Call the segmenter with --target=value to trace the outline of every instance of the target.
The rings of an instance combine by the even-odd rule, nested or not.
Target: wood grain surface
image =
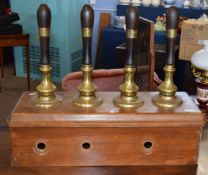
[[[9,120],[12,148],[12,165],[18,167],[33,167],[56,166],[92,166],[134,166],[177,165],[196,165],[198,159],[199,145],[201,130],[205,122],[205,118],[186,93],[178,93],[182,98],[184,102],[182,106],[174,110],[168,110],[160,109],[154,106],[151,101],[152,97],[155,93],[143,92],[139,93],[139,97],[145,100],[145,105],[137,109],[125,111],[114,106],[112,102],[113,98],[120,94],[115,92],[103,92],[96,94],[102,97],[104,102],[100,107],[93,109],[87,109],[79,108],[73,105],[72,100],[78,93],[63,93],[58,93],[64,96],[64,100],[62,104],[53,108],[47,109],[38,108],[33,103],[36,93],[24,93],[11,115]]]
[[[183,105],[175,110],[170,110],[158,108],[153,104],[151,100],[153,96],[157,94],[156,92],[141,92],[138,94],[140,98],[144,100],[145,104],[141,107],[136,109],[130,110],[126,110],[120,109],[114,106],[112,102],[114,97],[118,96],[120,94],[117,92],[101,92],[96,95],[103,97],[103,103],[100,107],[93,109],[89,109],[79,108],[72,104],[72,99],[78,95],[76,92],[72,93],[63,92],[57,93],[64,96],[64,100],[61,105],[48,109],[44,109],[36,107],[32,100],[38,95],[34,92],[32,93],[24,93],[22,96],[13,112],[11,114],[9,121],[9,127],[25,127],[23,126],[31,127],[82,127],[151,127],[156,126],[160,127],[165,126],[165,127],[192,126],[200,126],[204,125],[205,121],[205,116],[200,111],[187,94],[182,92],[177,94],[183,99]]]
[[[9,134],[7,130],[3,130],[3,132],[0,128],[0,175],[145,175],[156,175],[154,174],[161,175],[196,175],[197,165],[189,165],[181,166],[183,165],[165,166],[161,165],[157,166],[135,166],[113,167],[50,167],[28,168],[15,168],[11,167],[10,162],[11,153],[10,152],[10,148]]]
[[[200,128],[183,128],[147,128],[121,128],[20,128],[12,129],[12,147],[13,153],[12,162],[13,166],[37,167],[48,166],[122,166],[145,165],[180,165],[197,164],[200,135]],[[46,144],[43,153],[39,153],[36,149],[38,144]]]

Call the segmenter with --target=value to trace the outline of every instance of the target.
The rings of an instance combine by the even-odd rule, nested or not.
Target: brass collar
[[[126,37],[130,39],[134,39],[138,37],[137,36],[138,31],[133,29],[127,29],[126,32]]]
[[[167,37],[168,38],[172,38],[172,39],[177,37],[177,30],[175,29],[167,29],[166,33]]]
[[[83,28],[82,31],[82,35],[84,38],[88,38],[92,37],[92,28]]]
[[[50,35],[50,29],[48,28],[39,28],[39,33],[40,37],[49,37]]]

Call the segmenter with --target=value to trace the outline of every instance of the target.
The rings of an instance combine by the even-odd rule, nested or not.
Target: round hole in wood
[[[46,146],[45,143],[38,143],[37,146],[37,148],[41,150],[45,150]]]
[[[38,154],[42,155],[46,153],[46,147],[47,149],[46,144],[47,143],[41,142],[37,142],[39,143],[36,143],[35,148],[35,150]]]
[[[85,143],[82,144],[82,148],[85,149],[90,149],[91,146],[90,143],[85,142]]]
[[[151,143],[153,142],[148,141],[144,143],[144,148],[147,149],[151,149],[153,144]]]

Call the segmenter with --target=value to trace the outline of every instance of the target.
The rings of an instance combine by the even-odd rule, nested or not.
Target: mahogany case
[[[48,109],[39,108],[34,105],[32,99],[35,93],[24,93],[12,113],[9,119],[9,123],[12,147],[12,165],[18,167],[18,166],[31,167],[54,166],[121,166],[144,165],[197,165],[201,130],[205,122],[204,116],[186,93],[181,92],[177,93],[183,100],[183,105],[175,110],[162,110],[153,105],[151,101],[154,92],[142,92],[138,93],[139,97],[145,101],[144,106],[136,109],[125,111],[113,106],[112,99],[120,94],[116,92],[101,92],[96,95],[103,97],[103,103],[100,107],[93,109],[85,109],[76,107],[72,103],[72,98],[78,94],[76,93],[59,92],[64,96],[64,101],[58,106]]]

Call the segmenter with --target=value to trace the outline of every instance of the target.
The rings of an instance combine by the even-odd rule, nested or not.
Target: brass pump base
[[[175,69],[174,65],[167,65],[164,67],[165,75],[165,79],[163,83],[159,86],[159,94],[155,96],[152,98],[152,102],[157,106],[161,108],[175,108],[179,107],[182,103],[182,99],[180,97],[176,96],[177,87],[175,85],[173,81],[173,77],[175,70]]]
[[[35,100],[35,102],[36,106],[44,108],[48,108],[58,105],[63,101],[63,97],[60,95],[55,94],[54,96],[50,96],[46,97],[38,95]]]
[[[126,65],[124,69],[125,74],[124,78],[124,82],[123,83],[119,88],[121,93],[120,96],[116,97],[113,102],[114,102],[114,105],[120,108],[135,108],[143,105],[144,104],[143,100],[139,99],[137,95],[137,93],[139,89],[137,85],[135,84],[134,80],[134,76],[136,69],[133,65]]]
[[[37,88],[38,93],[34,98],[34,102],[36,105],[36,106],[44,108],[49,108],[55,106],[59,104],[63,101],[63,97],[59,95],[55,94],[56,86],[52,83],[51,78],[51,69],[50,65],[41,65],[40,70],[42,73],[42,80],[40,84]]]
[[[93,108],[98,106],[102,104],[102,98],[96,96],[95,94],[96,90],[96,86],[94,84],[92,79],[92,75],[93,67],[90,65],[83,65],[81,69],[83,73],[83,80],[81,84],[77,87],[77,89],[79,92],[79,96],[74,99],[73,98],[73,102],[76,106],[86,108]]]
[[[178,107],[182,104],[182,99],[180,97],[176,96],[163,96],[159,94],[155,96],[152,99],[153,103],[157,106],[161,108],[172,108],[174,109]]]
[[[120,108],[136,108],[142,106],[144,104],[143,100],[139,99],[138,96],[130,97],[126,97],[121,95],[117,97],[114,99],[114,105]]]
[[[73,101],[74,104],[79,107],[86,108],[91,108],[99,106],[102,104],[102,100],[101,98],[94,95],[95,96],[80,96],[82,95],[79,96],[75,99]]]

